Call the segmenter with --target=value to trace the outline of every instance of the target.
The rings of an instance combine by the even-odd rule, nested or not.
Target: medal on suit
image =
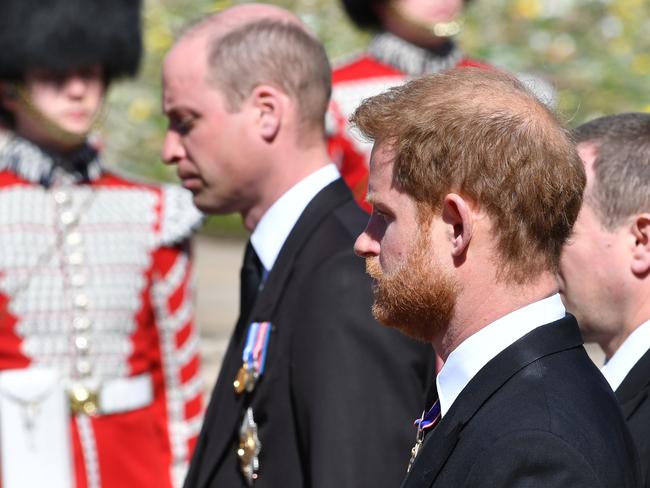
[[[241,472],[249,487],[253,486],[258,477],[259,467],[259,456],[261,449],[261,443],[258,436],[258,429],[254,417],[253,410],[249,407],[245,413],[240,430],[239,446],[237,452],[240,464]]]
[[[254,375],[252,369],[250,365],[246,363],[240,367],[236,375],[233,385],[236,393],[239,394],[243,393],[245,391],[252,391],[253,379]]]
[[[435,426],[439,421],[441,417],[441,410],[439,401],[437,400],[426,413],[424,410],[420,418],[415,420],[413,424],[417,426],[416,441],[411,451],[411,455],[407,469],[407,473],[409,472],[414,464],[423,443],[425,430],[427,430]]]
[[[264,372],[272,324],[266,320],[265,322],[253,322],[249,325],[244,348],[242,354],[242,364],[235,377],[233,384],[234,390],[238,396],[245,392],[252,393]],[[258,429],[254,416],[252,408],[248,407],[245,412],[239,432],[239,442],[237,450],[241,472],[248,486],[252,487],[258,477],[259,467],[259,456],[262,446],[258,434]]]
[[[242,355],[242,365],[236,374],[233,384],[234,391],[239,395],[245,392],[252,392],[264,371],[267,352],[271,329],[271,322],[254,322],[249,325],[244,349]]]

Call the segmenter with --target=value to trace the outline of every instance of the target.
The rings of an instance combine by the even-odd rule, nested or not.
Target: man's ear
[[[473,211],[470,202],[458,194],[450,193],[444,197],[442,205],[442,220],[450,226],[450,236],[452,247],[452,257],[459,258],[465,254],[473,235],[474,230],[473,223]]]
[[[252,105],[254,112],[255,122],[258,128],[260,134],[265,141],[272,142],[276,137],[280,130],[282,123],[285,108],[284,103],[285,96],[280,90],[268,85],[259,85],[253,91],[249,99]]]
[[[650,214],[638,214],[632,223],[631,231],[635,239],[634,248],[633,248],[631,268],[633,273],[638,276],[646,276],[650,271]]]

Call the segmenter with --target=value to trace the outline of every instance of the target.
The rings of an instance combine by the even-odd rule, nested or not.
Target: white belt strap
[[[122,413],[146,407],[153,402],[153,387],[151,374],[145,373],[137,376],[106,380],[97,388],[79,383],[74,383],[68,387],[71,404],[71,409],[74,414],[84,414],[92,416]]]
[[[151,375],[147,373],[136,376],[124,378],[118,378],[107,381],[102,384],[98,397],[99,401],[99,414],[112,414],[125,412],[143,408],[149,405],[153,402],[153,385]]]

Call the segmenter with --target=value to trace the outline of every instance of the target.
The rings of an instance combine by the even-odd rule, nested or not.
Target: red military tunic
[[[328,137],[330,156],[340,169],[342,176],[352,190],[358,202],[369,211],[369,206],[365,201],[368,179],[368,166],[372,144],[353,132],[347,121],[364,99],[378,94],[390,88],[404,83],[414,76],[441,72],[456,67],[487,67],[488,65],[465,57],[454,46],[444,57],[411,44],[389,33],[382,33],[374,38],[366,52],[336,67],[333,72],[333,87],[332,98],[327,116]]]
[[[180,188],[136,183],[104,169],[88,147],[79,164],[54,165],[54,159],[23,139],[0,135],[0,370],[40,367],[55,370],[67,390],[80,386],[99,395],[97,416],[71,412],[69,418],[75,487],[180,487],[201,424],[203,387],[199,369],[198,339],[193,321],[191,263],[189,249],[190,232],[200,221],[200,215],[191,202],[191,196]]]

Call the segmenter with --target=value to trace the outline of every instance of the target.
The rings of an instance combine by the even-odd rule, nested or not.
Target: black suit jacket
[[[650,401],[648,397],[650,386],[650,351],[647,351],[635,365],[618,388],[616,394],[622,407],[624,415],[639,453],[646,487],[650,487]]]
[[[367,215],[358,207],[346,185],[340,179],[325,187],[308,205],[287,239],[258,297],[248,320],[240,320],[233,334],[209,407],[185,484],[186,488],[235,488],[245,486],[236,455],[239,429],[245,407],[253,407],[262,446],[259,477],[255,488],[323,488],[396,487],[404,476],[415,431],[411,422],[423,409],[426,389],[433,378],[433,352],[430,346],[412,341],[396,331],[377,324],[371,317],[371,284],[362,259],[353,254],[353,243],[367,222]],[[251,322],[269,320],[273,323],[265,373],[253,393],[237,397],[231,384],[240,365],[246,326]]]
[[[575,318],[568,316],[561,320],[535,329],[496,356],[473,378],[426,440],[423,449],[402,486],[406,488],[426,487],[471,488],[535,487],[544,488],[628,488],[640,486],[640,474],[634,446],[613,393],[605,380],[585,352]]]

